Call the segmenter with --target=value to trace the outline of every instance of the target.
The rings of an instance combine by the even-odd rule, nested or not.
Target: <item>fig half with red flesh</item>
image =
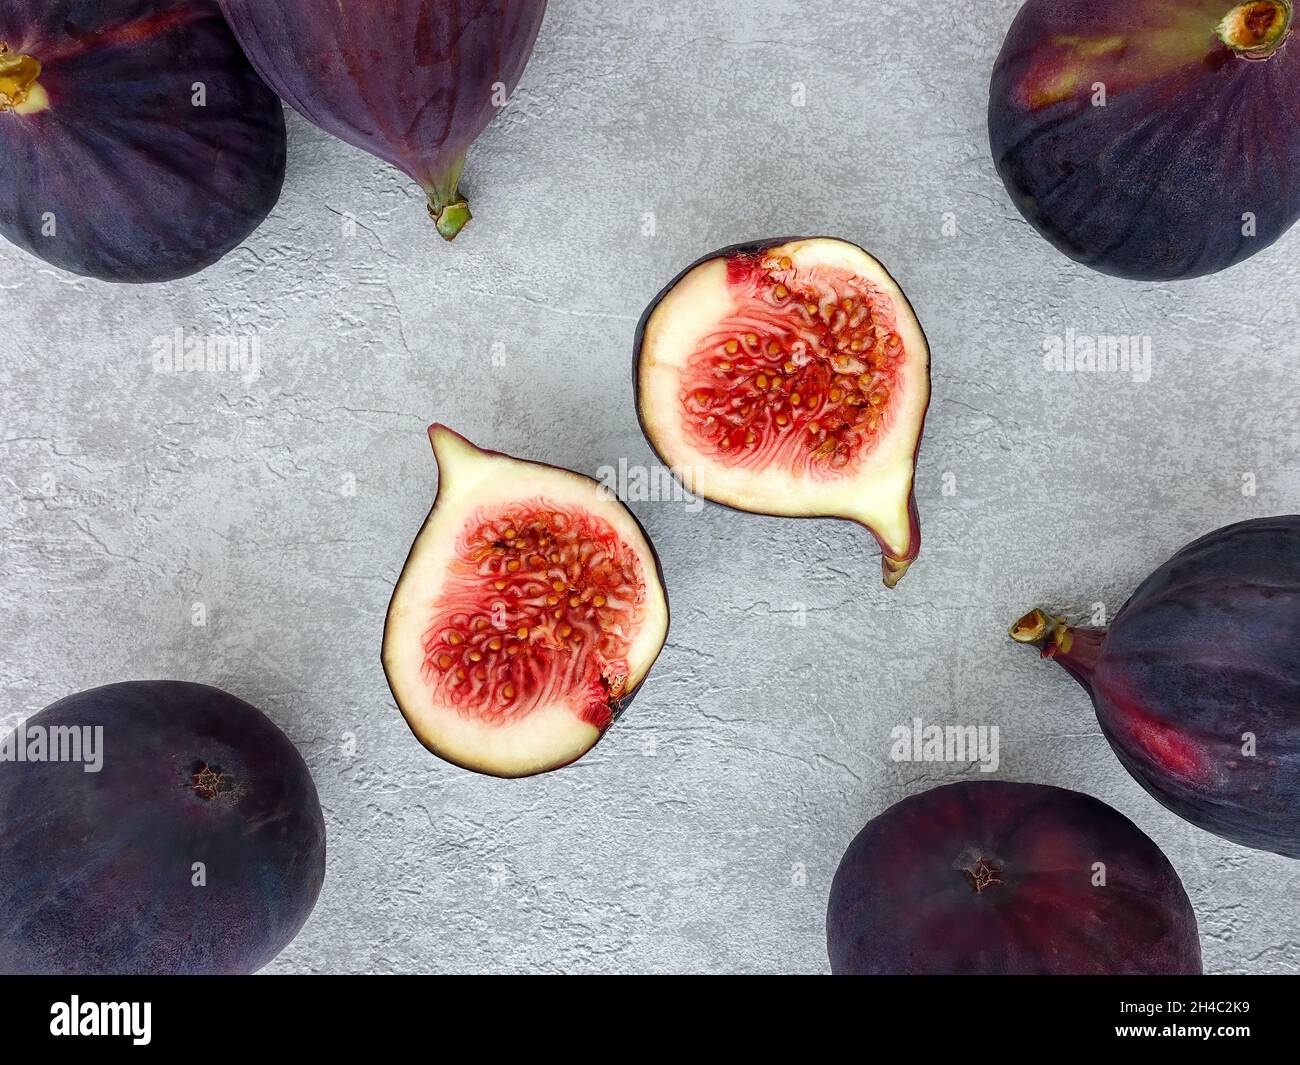
[[[843,518],[856,521],[873,533],[882,548],[886,586],[894,587],[918,554],[921,536],[913,488],[915,461],[930,397],[928,345],[915,314],[899,286],[880,263],[856,245],[832,237],[758,242],[724,249],[686,268],[651,304],[641,321],[636,338],[635,373],[638,414],[647,439],[660,457],[696,495],[742,510],[783,516]]]
[[[585,754],[629,705],[664,645],[669,621],[668,604],[656,556],[645,533],[628,508],[591,479],[573,472],[480,449],[443,425],[429,429],[439,471],[438,495],[399,578],[388,613],[383,644],[383,665],[396,702],[418,739],[435,754],[463,768],[501,777],[527,776],[563,767]]]

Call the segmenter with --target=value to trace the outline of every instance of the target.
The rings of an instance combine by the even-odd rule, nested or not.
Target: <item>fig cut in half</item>
[[[724,249],[685,269],[652,303],[639,324],[635,347],[635,380],[638,415],[648,441],[660,457],[694,494],[737,509],[780,516],[845,518],[867,527],[881,545],[886,586],[895,586],[919,552],[920,532],[914,493],[914,468],[930,396],[928,344],[907,298],[883,266],[860,247],[836,238],[763,241]]]
[[[669,623],[668,604],[656,555],[642,528],[624,504],[591,479],[573,472],[479,449],[443,425],[429,429],[439,471],[438,495],[408,557],[390,604],[383,643],[383,664],[394,698],[417,738],[432,752],[461,767],[500,777],[527,776],[563,767],[589,751],[632,700],[664,645]]]

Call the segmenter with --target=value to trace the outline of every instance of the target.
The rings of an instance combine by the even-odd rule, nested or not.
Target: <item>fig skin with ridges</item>
[[[431,4],[426,0],[348,0],[218,0],[234,32],[257,71],[284,101],[318,127],[402,170],[423,187],[439,234],[451,242],[471,219],[469,207],[458,185],[469,149],[504,104],[516,88],[530,58],[546,11],[546,0],[469,0]]]
[[[1072,625],[1045,610],[1033,610],[1010,629],[1014,640],[1035,645],[1065,669],[1088,691],[1104,735],[1129,773],[1159,802],[1190,823],[1242,845],[1300,859],[1300,641],[1300,515],[1255,519],[1224,527],[1186,546],[1146,579],[1105,629]]]
[[[786,517],[839,518],[855,522],[870,531],[881,547],[884,584],[893,589],[920,553],[921,532],[913,480],[930,400],[929,343],[903,289],[880,262],[856,244],[835,237],[789,237],[737,243],[699,258],[677,274],[648,305],[637,326],[633,352],[634,401],[643,435],[658,457],[678,478],[696,481],[685,485],[692,493],[720,505],[747,512]],[[713,264],[784,256],[788,252],[801,259],[795,266],[814,275],[822,265],[816,258],[822,251],[832,260],[853,261],[855,277],[871,284],[898,319],[899,333],[909,337],[901,357],[905,381],[899,388],[907,415],[881,436],[892,455],[873,470],[873,448],[863,448],[866,458],[864,473],[803,497],[799,481],[787,477],[787,470],[761,469],[747,487],[726,483],[726,471],[672,429],[667,409],[681,410],[667,383],[654,384],[656,364],[672,367],[673,351],[662,361],[652,349],[658,342],[651,334],[670,334],[671,314],[664,309],[683,285]]]
[[[74,761],[0,760],[0,972],[26,974],[81,974],[202,975],[252,973],[272,960],[298,933],[313,909],[325,876],[326,834],[317,793],[307,766],[288,738],[261,712],[221,689],[171,680],[113,684],[67,697],[28,719],[23,729],[103,729],[97,773]],[[201,862],[204,883],[194,882]]]
[[[252,233],[277,203],[285,174],[286,138],[282,105],[248,64],[213,0],[100,0],[96,3],[35,3],[1,0],[0,13],[0,155],[0,234],[31,254],[72,273],[115,283],[165,282],[185,277],[214,264]]]
[[[992,75],[988,123],[993,159],[1014,203],[1026,219],[1064,254],[1101,272],[1124,278],[1157,281],[1191,278],[1223,270],[1272,245],[1300,218],[1300,57],[1290,0],[1178,0],[1027,0],[1011,27]],[[1267,33],[1252,35],[1247,28],[1267,26]]]
[[[564,768],[590,751],[633,703],[666,642],[671,615],[661,566],[647,533],[626,505],[583,474],[477,447],[443,424],[428,428],[440,475],[436,498],[405,562],[390,603],[385,624],[382,663],[393,698],[416,738],[433,754],[462,769],[503,778],[527,777]],[[573,528],[572,534],[559,534],[549,551],[569,551],[569,557],[540,560],[507,554],[531,535],[528,522],[554,522],[558,514]],[[458,702],[452,656],[464,667],[479,668],[488,692]],[[593,556],[619,558],[640,584],[603,586]],[[493,551],[478,531],[501,523],[501,514],[524,519]],[[557,563],[573,586],[562,593],[546,585],[558,574],[533,572]],[[612,632],[625,639],[621,658],[600,641]],[[567,654],[562,638],[579,642],[579,651]],[[597,587],[610,594],[611,604],[589,594]],[[477,651],[471,667],[461,655]],[[436,647],[447,633],[453,646]],[[620,599],[634,596],[618,613]],[[596,639],[598,654],[585,642]]]
[[[869,822],[848,847],[832,882],[827,915],[827,944],[834,975],[1197,975],[1203,971],[1195,915],[1178,875],[1155,843],[1122,814],[1091,796],[1058,787],[999,781],[967,781],[931,789],[900,801]]]

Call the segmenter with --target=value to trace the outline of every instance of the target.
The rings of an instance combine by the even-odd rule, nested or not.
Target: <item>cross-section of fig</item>
[[[781,516],[845,518],[865,526],[881,545],[886,586],[894,587],[918,554],[921,536],[913,487],[915,463],[930,397],[928,344],[907,298],[883,266],[860,247],[834,238],[814,238],[761,242],[724,249],[686,268],[649,306],[638,328],[635,351],[637,407],[643,430],[658,455],[696,495],[742,510]]]
[[[645,533],[628,508],[589,477],[479,449],[443,425],[428,430],[440,473],[436,501],[412,548],[390,604],[383,643],[383,665],[396,702],[418,739],[433,753],[464,768],[502,777],[528,776],[562,767],[585,754],[629,705],[663,647],[668,632],[668,605],[657,558]]]

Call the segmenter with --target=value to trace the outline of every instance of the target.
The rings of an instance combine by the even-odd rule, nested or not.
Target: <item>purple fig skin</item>
[[[301,756],[284,734],[256,708],[214,687],[155,680],[108,685],[65,698],[27,720],[27,727],[102,727],[101,769],[87,773],[82,763],[0,760],[0,972],[15,974],[249,974],[271,961],[297,934],[312,910],[325,877],[325,826],[314,783]],[[195,863],[203,863],[206,884],[195,885]]]
[[[1178,280],[1217,272],[1250,257],[1279,239],[1300,217],[1300,125],[1294,117],[1300,105],[1300,47],[1290,5],[1272,0],[1251,5],[1274,19],[1281,36],[1253,54],[1221,36],[1223,19],[1239,5],[1233,0],[1027,0],[1012,25],[992,75],[988,121],[993,159],[1014,203],[1027,220],[1066,255],[1103,273],[1140,280]]]
[[[164,282],[187,276],[215,263],[251,234],[277,203],[285,174],[286,143],[283,108],[246,61],[213,0],[0,0],[0,37],[10,57],[28,56],[40,64],[39,87],[48,97],[48,106],[25,114],[0,100],[0,232],[16,245],[64,270],[105,281],[131,283]],[[203,106],[195,106],[196,86],[202,86]]]
[[[909,796],[870,821],[848,847],[832,883],[827,920],[828,949],[833,974],[851,975],[1198,975],[1203,970],[1195,915],[1179,877],[1157,845],[1121,813],[1087,794],[1051,786],[999,781],[967,781]]]
[[[1012,627],[1015,639],[1037,645],[1081,684],[1092,700],[1103,733],[1126,770],[1162,805],[1198,827],[1245,846],[1300,859],[1300,642],[1300,515],[1253,519],[1222,528],[1186,546],[1144,580],[1106,629],[1072,626],[1038,609]]]
[[[401,169],[425,189],[441,233],[450,241],[470,218],[457,188],[466,153],[499,110],[505,96],[514,92],[530,57],[546,10],[546,0],[389,0],[348,0],[219,0],[229,22],[253,65],[282,99],[310,121],[335,136]]]

